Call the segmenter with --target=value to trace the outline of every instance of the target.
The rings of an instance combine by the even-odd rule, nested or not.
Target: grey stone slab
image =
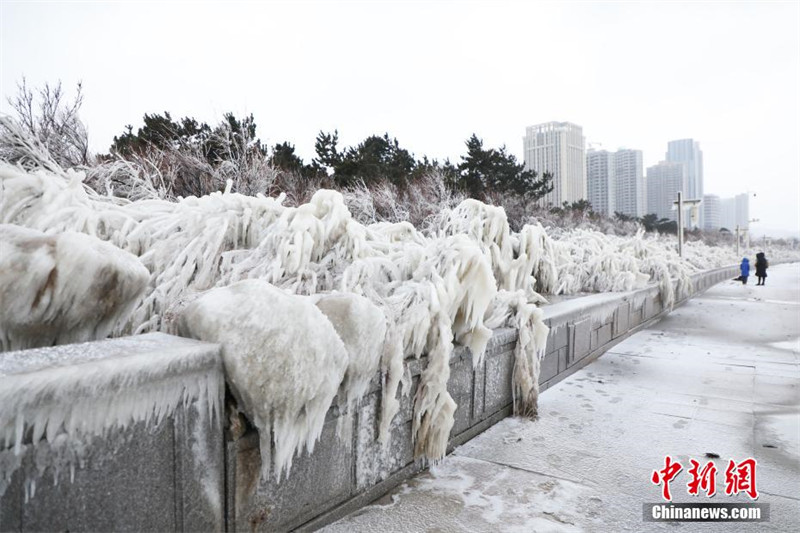
[[[613,326],[612,330],[613,334],[613,338],[620,336],[628,330],[630,326],[630,302],[627,301],[620,304],[615,311],[613,318]]]
[[[22,531],[22,511],[24,503],[24,477],[20,471],[16,471],[11,477],[7,484],[3,493],[0,497],[0,531]],[[0,480],[1,483],[6,480]]]
[[[149,531],[223,528],[223,477],[222,430],[218,414],[213,421],[194,413],[208,413],[208,398],[201,392],[199,398],[170,399],[178,406],[163,413],[159,423],[141,421],[134,423],[126,417],[124,429],[110,418],[105,425],[91,428],[103,436],[74,433],[73,446],[63,446],[67,435],[60,435],[53,443],[43,440],[32,444],[29,430],[23,462],[0,502],[0,523],[19,523],[18,530],[88,530]],[[0,354],[0,386],[5,395],[14,390],[16,376],[23,373],[29,382],[36,382],[42,394],[19,397],[12,406],[30,420],[58,405],[67,417],[76,415],[72,410],[80,406],[79,417],[94,410],[103,421],[111,401],[123,406],[137,405],[141,411],[118,416],[137,418],[147,409],[162,409],[165,400],[140,391],[177,390],[180,395],[195,379],[217,380],[216,403],[222,405],[223,379],[218,346],[158,333],[87,343]],[[70,461],[66,459],[77,449],[83,450]],[[67,367],[79,365],[80,371],[66,371]],[[32,497],[25,501],[26,485]]]
[[[654,300],[655,296],[651,294],[647,296],[644,302],[643,308],[643,312],[642,314],[643,320],[648,320],[654,316],[655,314]]]
[[[451,431],[451,435],[457,435],[470,427],[472,421],[473,377],[472,362],[471,358],[465,358],[450,367],[451,374],[447,384],[447,389],[457,406],[454,416],[454,425]]]
[[[201,402],[194,402],[186,410],[180,409],[174,418],[174,442],[176,478],[176,505],[179,510],[178,517],[180,521],[179,528],[185,531],[219,531],[224,529],[224,443],[222,422],[219,416],[209,416],[207,406]],[[223,398],[218,400],[222,404]]]
[[[566,346],[568,343],[568,328],[566,323],[560,323],[555,325],[551,325],[547,341],[546,352],[554,351]]]
[[[591,328],[591,318],[585,318],[569,325],[569,364],[571,365],[586,356],[590,350]]]
[[[512,402],[512,377],[514,362],[513,352],[509,351],[487,358],[486,365],[485,404],[485,414],[490,415],[500,410]]]
[[[490,357],[508,351],[513,350],[516,343],[516,338],[510,342],[507,342],[503,344],[496,344],[489,348],[485,352],[484,357]]]
[[[565,371],[569,365],[569,351],[568,347],[563,347],[558,350],[557,354],[558,370],[559,374]]]
[[[355,474],[356,492],[361,491],[384,480],[413,461],[412,426],[411,419],[406,420],[402,417],[396,417],[391,427],[389,439],[385,446],[378,441],[378,437],[380,414],[380,399],[374,395],[361,405],[358,411],[358,418],[355,425]]]
[[[518,336],[517,332],[515,328],[499,328],[494,330],[492,336],[487,344],[487,351],[503,345],[515,342]]]
[[[596,330],[597,336],[597,347],[600,348],[612,341],[612,324],[605,324]]]
[[[485,415],[485,379],[486,357],[475,370],[473,374],[473,411],[472,416],[474,421],[478,421],[483,419]]]
[[[106,439],[94,438],[87,448],[86,462],[82,468],[75,468],[74,481],[70,483],[70,472],[61,471],[56,485],[53,468],[49,468],[36,481],[36,493],[22,506],[22,531],[168,531],[180,530],[175,504],[176,498],[172,421],[168,419],[155,428],[139,423],[124,432],[117,432]],[[14,476],[37,478],[34,454],[45,454],[49,445],[45,442],[28,449],[21,467]]]
[[[598,329],[600,328],[595,328],[591,330],[590,337],[590,351],[594,351],[598,346]]]
[[[420,375],[412,377],[409,391],[398,390],[397,398],[400,404],[400,408],[397,415],[395,415],[395,422],[398,421],[408,422],[412,420],[413,416],[414,401],[420,381]],[[377,395],[382,403],[382,392]]]
[[[353,445],[352,439],[339,440],[336,429],[337,419],[326,421],[320,438],[311,454],[304,453],[294,459],[290,474],[279,481],[271,474],[267,480],[259,479],[261,461],[257,445],[239,449],[234,467],[244,476],[236,482],[253,487],[250,492],[242,491],[243,501],[237,503],[235,526],[237,531],[270,531],[291,529],[345,500],[355,491],[355,476]]]
[[[553,351],[548,353],[547,353],[541,362],[539,382],[541,384],[554,377],[558,374],[559,370],[558,359],[559,351]]]
[[[643,308],[638,308],[631,311],[630,318],[630,328],[633,328],[639,325],[643,322]]]

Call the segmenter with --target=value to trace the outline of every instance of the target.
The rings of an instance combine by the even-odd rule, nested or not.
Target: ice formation
[[[135,256],[95,237],[70,231],[54,235],[47,235],[39,231],[8,224],[0,224],[0,301],[0,350],[6,351],[102,339],[109,335],[116,324],[127,317],[148,283],[149,273]]]
[[[348,357],[347,368],[338,393],[339,407],[344,413],[339,419],[339,437],[348,438],[352,433],[353,411],[357,403],[367,392],[370,382],[378,370],[383,351],[387,325],[386,318],[380,308],[362,296],[350,293],[336,292],[311,296],[312,300],[328,319],[345,346]]]
[[[518,340],[515,346],[515,359],[512,376],[512,392],[515,414],[532,418],[538,417],[538,406],[540,363],[545,352],[549,328],[544,323],[542,310],[529,302],[524,290],[513,292],[501,291],[498,295],[486,323],[491,327],[513,326],[518,330]]]
[[[290,471],[294,454],[306,449],[311,453],[322,431],[326,414],[348,369],[347,349],[329,320],[311,300],[287,293],[262,280],[245,280],[228,286],[211,290],[199,297],[184,310],[179,319],[179,331],[186,336],[221,344],[226,377],[232,392],[246,415],[258,429],[262,440],[262,478],[269,474],[269,436],[271,431],[275,446],[275,475],[279,480],[284,470]],[[354,379],[355,386],[361,385]]]
[[[197,402],[207,408],[200,415],[219,421],[223,382],[216,352],[194,341],[154,333],[149,335],[85,344],[60,346],[46,350],[28,350],[3,353],[0,361],[0,496],[29,446],[35,446],[35,462],[40,475],[46,468],[53,468],[56,483],[60,471],[69,469],[74,475],[74,468],[83,461],[86,447],[93,436],[107,438],[140,422],[150,426],[159,424],[179,406]],[[35,479],[31,479],[30,496],[35,490]]]
[[[289,208],[278,199],[222,192],[170,202],[155,198],[130,201],[100,195],[85,186],[79,173],[48,171],[28,172],[0,162],[0,222],[45,231],[55,240],[68,232],[86,233],[136,256],[149,272],[148,284],[128,320],[114,329],[113,335],[172,330],[177,315],[182,333],[223,343],[227,373],[243,407],[259,429],[274,428],[278,474],[288,468],[296,451],[313,447],[328,407],[338,391],[340,405],[349,412],[367,387],[372,369],[380,368],[383,396],[378,437],[386,444],[399,405],[397,394],[409,392],[405,359],[428,355],[414,402],[413,433],[416,453],[434,460],[444,455],[456,405],[446,390],[453,342],[469,346],[475,365],[479,365],[493,327],[512,326],[520,330],[514,369],[514,403],[517,414],[536,415],[539,363],[548,333],[537,305],[546,302],[545,295],[633,290],[657,283],[665,307],[690,288],[692,272],[739,262],[730,249],[687,242],[684,261],[679,260],[669,237],[645,235],[622,237],[586,230],[547,229],[534,222],[512,233],[504,209],[471,199],[441,213],[424,230],[407,223],[364,225],[353,218],[340,192],[318,190],[307,204]],[[293,310],[299,323],[289,324],[284,308]],[[273,399],[263,397],[265,387],[279,391]]]

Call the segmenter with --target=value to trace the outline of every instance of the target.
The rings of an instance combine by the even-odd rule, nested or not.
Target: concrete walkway
[[[594,362],[544,393],[540,400],[541,418],[536,422],[508,418],[455,451],[429,473],[418,476],[379,501],[329,526],[327,531],[688,531],[800,531],[800,264],[773,266],[764,287],[727,281],[684,304],[654,326],[627,339]],[[729,459],[757,458],[758,502],[771,504],[769,523],[659,523],[642,521],[642,504],[661,502],[661,488],[649,481],[653,470],[663,468],[666,454],[686,465],[671,485],[673,501],[714,502],[750,501],[746,495],[724,495],[725,471]],[[707,462],[706,453],[717,454],[717,495],[712,499],[687,494],[689,459]]]

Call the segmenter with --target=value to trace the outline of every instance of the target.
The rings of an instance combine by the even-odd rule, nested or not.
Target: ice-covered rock
[[[269,473],[269,436],[271,430],[275,446],[275,477],[280,479],[282,472],[290,470],[294,455],[305,449],[311,453],[322,431],[326,413],[330,407],[348,368],[348,355],[346,347],[325,315],[310,299],[289,294],[261,280],[245,280],[223,288],[212,289],[187,306],[180,316],[178,326],[181,334],[201,340],[220,343],[227,381],[245,414],[260,431],[262,456],[262,477]]]
[[[3,223],[0,227],[0,298],[0,347],[5,351],[102,339],[109,335],[117,323],[126,319],[147,285],[149,273],[137,257],[95,237],[73,232],[48,235],[38,231]]]

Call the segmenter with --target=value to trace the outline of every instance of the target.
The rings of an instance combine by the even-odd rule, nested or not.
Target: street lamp
[[[740,240],[739,238],[740,232],[745,234],[747,243],[746,247],[749,251],[750,244],[749,224],[755,222],[759,222],[759,219],[754,218],[747,221],[749,227],[742,228],[737,223],[736,230],[736,252],[737,258],[739,255],[739,250]]]
[[[693,223],[695,222],[697,217],[696,215],[702,202],[702,199],[693,199],[687,200],[683,199],[682,191],[677,192],[678,197],[677,201],[673,202],[673,210],[677,209],[678,213],[677,222],[678,230],[677,234],[678,240],[678,249],[679,257],[683,257],[683,240],[684,242],[683,227],[684,223],[683,220],[685,207],[692,207],[692,212],[691,219]]]

